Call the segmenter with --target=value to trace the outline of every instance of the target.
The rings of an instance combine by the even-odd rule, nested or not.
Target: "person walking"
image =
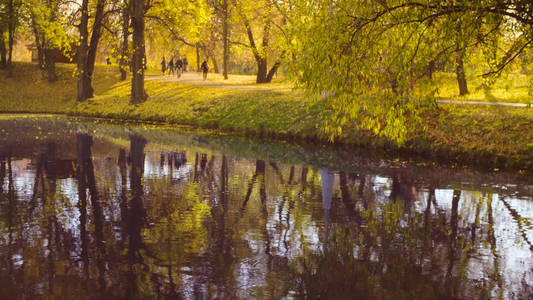
[[[183,62],[182,60],[178,58],[176,62],[177,73],[177,77],[180,78],[182,73],[183,67]]]
[[[174,73],[174,58],[171,58],[170,62],[168,64],[169,71],[169,75],[173,75]]]
[[[184,57],[183,60],[183,72],[186,72],[187,71],[188,61],[186,57]]]
[[[209,70],[209,65],[207,61],[208,60],[204,60],[201,65],[201,67],[203,74],[203,80],[206,80],[207,78],[207,74]]]
[[[165,74],[165,70],[166,72],[167,66],[166,61],[164,55],[161,63],[162,76],[166,75]]]

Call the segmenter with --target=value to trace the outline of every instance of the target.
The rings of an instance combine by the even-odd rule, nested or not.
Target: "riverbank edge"
[[[426,145],[426,147],[413,148],[413,140],[408,141],[409,146],[399,146],[382,138],[370,137],[358,131],[358,144],[347,140],[338,140],[331,142],[326,137],[312,136],[302,136],[291,134],[287,134],[270,131],[256,132],[252,130],[231,130],[199,125],[170,122],[155,119],[147,120],[142,120],[138,118],[123,118],[98,116],[87,113],[74,112],[70,111],[65,113],[49,112],[17,111],[0,111],[1,114],[19,114],[42,115],[83,118],[128,124],[137,124],[175,126],[195,130],[205,130],[209,133],[225,134],[268,141],[295,143],[303,146],[308,145],[337,148],[341,147],[345,150],[363,151],[385,156],[390,159],[400,158],[407,161],[412,160],[423,160],[438,165],[478,169],[484,171],[505,171],[516,172],[520,174],[533,174],[533,167],[530,159],[516,159],[504,155],[485,152],[478,152],[456,151],[443,148],[437,148],[428,143],[417,143],[417,145]]]
[[[393,142],[382,138],[369,136],[368,132],[359,131],[352,134],[351,138],[338,139],[332,142],[321,131],[314,135],[302,135],[272,131],[265,128],[264,131],[257,131],[251,128],[235,129],[228,129],[211,126],[170,122],[159,119],[155,119],[148,121],[132,118],[122,119],[93,116],[88,114],[66,113],[67,116],[98,118],[115,121],[154,124],[186,126],[195,129],[204,129],[249,138],[253,138],[272,141],[296,143],[301,145],[310,144],[320,144],[326,147],[342,147],[347,150],[354,149],[386,155],[390,157],[399,157],[406,160],[412,160],[419,159],[432,161],[438,164],[478,168],[485,170],[503,170],[516,171],[522,173],[533,173],[533,155],[525,159],[517,159],[513,157],[483,151],[477,152],[457,151],[445,148],[439,148],[427,140],[419,136],[408,141],[407,146],[399,146]]]

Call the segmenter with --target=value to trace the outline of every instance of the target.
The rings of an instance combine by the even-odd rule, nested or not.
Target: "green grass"
[[[276,135],[282,136],[319,137],[319,132],[315,129],[316,122],[312,108],[308,107],[308,103],[299,95],[275,92],[247,91],[205,87],[196,85],[189,85],[172,82],[162,82],[150,80],[145,83],[145,87],[149,96],[148,101],[136,106],[129,105],[130,82],[118,83],[109,91],[72,108],[69,113],[76,115],[147,121],[160,121],[220,129],[247,134]]]
[[[23,63],[14,63],[13,68],[13,76],[8,78],[6,71],[0,71],[0,103],[1,111],[8,112],[38,112],[63,113],[76,104],[76,80],[73,76],[75,69],[75,65],[71,64],[57,64],[56,70],[58,75],[58,80],[52,83],[48,82],[44,76],[42,71],[37,68],[35,64]],[[93,86],[96,94],[100,93],[111,88],[116,81],[120,78],[116,68],[101,65],[96,67],[93,82]]]
[[[531,169],[533,160],[533,108],[514,108],[494,106],[479,106],[447,105],[438,115],[427,116],[426,121],[428,126],[428,130],[424,138],[420,139],[421,133],[411,139],[412,147],[425,147],[416,142],[421,139],[434,154],[459,160],[475,158],[476,162],[504,166],[513,166],[517,168]]]
[[[31,64],[16,64],[14,78],[6,79],[4,73],[0,73],[0,112],[51,112],[75,115],[138,121],[161,122],[190,125],[203,128],[212,128],[243,135],[326,142],[327,138],[322,129],[323,122],[317,106],[311,105],[300,93],[249,91],[181,84],[176,82],[147,81],[145,86],[150,99],[142,104],[134,106],[129,104],[130,81],[118,82],[116,69],[98,65],[95,76],[96,97],[82,103],[75,102],[76,81],[72,76],[73,67],[69,65],[59,65],[60,81],[49,83],[41,78],[40,72]],[[440,111],[427,113],[424,118],[427,131],[410,132],[406,145],[400,147],[389,141],[373,136],[368,132],[356,130],[349,126],[343,129],[343,134],[337,142],[349,145],[362,145],[368,148],[384,149],[390,151],[422,154],[427,157],[452,162],[465,162],[496,167],[504,167],[533,170],[533,108],[523,108],[449,105],[442,105]]]
[[[478,76],[472,76],[467,79],[468,88],[470,93],[464,96],[459,96],[458,86],[455,73],[437,73],[432,82],[428,82],[426,88],[437,88],[437,97],[449,99],[453,99],[471,101],[477,101],[498,102],[533,103],[533,96],[529,95],[530,90],[529,85],[532,78],[521,74],[503,74],[502,77],[498,78],[492,86],[486,87],[482,77]]]

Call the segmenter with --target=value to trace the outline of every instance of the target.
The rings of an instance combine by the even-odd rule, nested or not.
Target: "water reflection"
[[[444,185],[437,180],[440,170],[433,170],[433,177],[421,182],[417,173],[393,169],[385,175],[356,168],[338,171],[330,167],[275,161],[198,148],[191,145],[158,145],[138,134],[131,134],[120,140],[68,131],[59,138],[49,138],[36,144],[33,138],[12,141],[6,137],[0,151],[0,288],[5,299],[173,299],[298,298],[431,299],[496,298],[531,299],[533,295],[533,204],[531,191],[518,195],[480,185],[462,189],[461,182],[449,181]],[[523,189],[524,183],[509,183],[505,186]]]

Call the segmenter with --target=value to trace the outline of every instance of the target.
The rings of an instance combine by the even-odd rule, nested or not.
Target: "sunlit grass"
[[[464,96],[459,96],[458,86],[455,74],[451,73],[437,73],[432,83],[427,85],[427,89],[432,88],[437,88],[437,97],[449,99],[454,99],[470,101],[505,102],[529,103],[533,103],[533,96],[529,95],[529,83],[532,78],[521,74],[505,74],[496,80],[493,85],[489,86],[485,85],[482,77],[476,76],[472,76],[468,78],[468,85],[470,93]]]
[[[36,64],[22,63],[14,63],[13,77],[7,77],[6,71],[0,71],[0,107],[3,112],[40,112],[63,113],[76,103],[76,78],[74,77],[75,65],[71,64],[57,64],[56,69],[58,76],[58,80],[52,83],[48,82],[43,72],[37,68]],[[119,77],[116,67],[101,65],[96,65],[93,83],[96,95],[111,88],[115,82],[117,82]]]
[[[149,97],[146,102],[136,106],[129,105],[130,83],[124,82],[115,84],[113,88],[101,95],[75,106],[69,113],[91,116],[98,116],[125,119],[131,119],[185,124],[243,132],[251,132],[263,134],[274,133],[281,135],[317,135],[315,124],[316,120],[309,115],[308,104],[300,95],[272,92],[234,90],[184,84],[173,82],[146,81],[145,87]]]
[[[525,162],[521,167],[531,168],[533,155],[533,108],[513,108],[497,106],[480,106],[446,105],[440,114],[427,118],[428,129],[426,136],[435,151],[442,150],[467,153],[478,156],[481,162],[486,157],[486,163],[490,163],[491,159],[503,164],[512,164],[512,160]]]

